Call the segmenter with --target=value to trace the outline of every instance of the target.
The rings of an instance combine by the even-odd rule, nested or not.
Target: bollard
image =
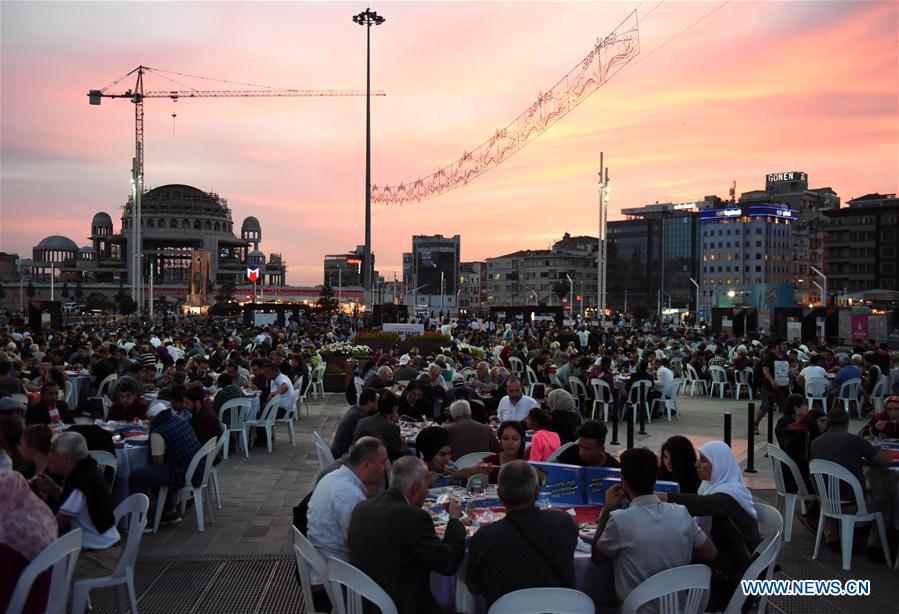
[[[634,407],[633,410],[639,413],[639,421],[640,427],[639,434],[643,435],[646,434],[645,426],[646,414],[644,410],[648,405],[648,401],[644,398],[640,404],[639,402],[639,407]]]
[[[747,448],[747,465],[744,471],[748,473],[756,473],[756,470],[754,466],[754,442],[755,426],[754,422],[755,408],[754,403],[749,403],[748,407]]]
[[[732,428],[732,415],[729,411],[724,414],[724,442],[730,449],[732,446],[731,430]]]
[[[626,427],[626,448],[630,449],[634,447],[634,421],[630,418],[625,415]]]
[[[767,413],[767,443],[772,444],[774,441],[774,412],[772,406]],[[768,458],[767,448],[766,446],[765,458]]]
[[[617,404],[613,400],[612,407],[612,413],[611,417],[612,421],[612,435],[610,443],[612,445],[620,445],[618,439],[618,411]]]

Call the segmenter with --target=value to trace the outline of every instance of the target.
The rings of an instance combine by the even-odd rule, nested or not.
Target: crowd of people
[[[424,322],[447,336],[448,349],[426,354],[416,348],[376,347],[371,358],[350,364],[362,385],[346,387],[350,407],[340,419],[331,447],[336,460],[298,507],[295,522],[322,555],[347,559],[383,586],[402,612],[427,612],[436,608],[426,582],[430,571],[451,575],[459,569],[466,549],[459,504],[450,502],[445,532],[438,538],[430,515],[421,509],[430,488],[465,484],[472,475],[488,475],[508,512],[504,519],[480,530],[470,544],[465,582],[490,603],[509,591],[534,586],[573,586],[572,557],[578,531],[569,518],[535,506],[539,490],[531,462],[552,460],[571,465],[621,468],[622,483],[608,492],[593,544],[593,562],[613,569],[610,605],[658,570],[702,560],[714,568],[713,599],[725,604],[760,540],[753,506],[732,452],[721,442],[708,442],[696,451],[687,436],[671,436],[657,452],[635,448],[617,456],[606,449],[607,421],[588,416],[596,379],[609,385],[598,389],[617,410],[635,382],[651,381],[651,395],[661,396],[677,377],[712,381],[719,366],[734,384],[750,369],[752,387],[762,398],[757,424],[767,411],[779,411],[778,441],[807,477],[810,458],[834,460],[861,476],[862,460],[884,465],[892,461],[863,438],[847,432],[848,410],[831,399],[828,412],[805,406],[804,381],[830,373],[835,387],[852,378],[862,378],[861,411],[872,415],[863,435],[891,437],[899,431],[899,397],[887,397],[881,412],[874,412],[873,388],[892,367],[886,348],[868,343],[855,348],[793,345],[775,339],[749,340],[691,330],[577,327],[471,320]],[[201,445],[224,432],[219,411],[225,402],[258,390],[261,405],[277,395],[279,416],[293,410],[296,385],[309,386],[311,372],[325,360],[320,351],[326,344],[354,340],[360,322],[340,316],[329,322],[292,321],[285,327],[247,327],[227,319],[174,319],[160,323],[87,321],[50,332],[31,333],[14,324],[0,330],[0,481],[0,547],[6,553],[0,603],[8,599],[19,573],[45,545],[72,528],[81,528],[89,555],[79,558],[76,579],[109,573],[121,554],[108,478],[89,454],[91,450],[115,451],[112,435],[85,417],[147,424],[149,463],[129,474],[129,491],[153,495],[159,487],[177,488],[200,476],[185,476],[188,463]],[[509,556],[531,561],[527,573],[498,567]],[[426,424],[410,442],[400,429],[400,421]],[[654,493],[656,479],[677,482],[678,494]],[[455,461],[470,453],[486,453],[476,464],[460,468]],[[181,518],[168,501],[162,522],[178,522]],[[103,398],[98,393],[110,375],[118,376]],[[318,605],[328,597],[319,585],[312,594]],[[826,527],[827,543],[839,543],[834,527]],[[570,385],[571,377],[584,384],[585,396]],[[704,532],[693,519],[712,518]],[[24,548],[20,537],[24,531],[35,538]],[[86,378],[77,394],[70,379]],[[818,518],[810,511],[803,520],[813,527]]]

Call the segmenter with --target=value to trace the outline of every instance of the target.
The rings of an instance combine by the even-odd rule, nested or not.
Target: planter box
[[[344,374],[329,374],[325,373],[323,377],[324,390],[327,392],[335,392],[339,393],[345,391],[347,386],[345,379],[346,379]]]

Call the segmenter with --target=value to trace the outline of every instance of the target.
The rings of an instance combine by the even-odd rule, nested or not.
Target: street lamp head
[[[729,290],[727,294],[730,298],[733,298],[735,295],[736,294],[734,290]]]
[[[360,25],[365,25],[369,26],[374,25],[379,25],[385,22],[385,18],[367,8],[365,11],[352,17],[354,22]]]

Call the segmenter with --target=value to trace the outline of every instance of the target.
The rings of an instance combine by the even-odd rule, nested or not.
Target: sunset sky
[[[766,172],[807,171],[811,187],[832,187],[844,201],[870,192],[897,193],[899,134],[896,2],[731,2],[688,31],[676,37],[721,2],[641,2],[455,2],[371,4],[388,21],[372,31],[372,86],[388,93],[372,100],[373,180],[376,184],[410,182],[450,163],[507,124],[582,59],[594,44],[636,8],[640,17],[640,54],[632,64],[520,153],[467,186],[419,204],[373,210],[373,248],[381,274],[401,276],[402,252],[411,250],[411,234],[462,234],[462,260],[478,260],[525,248],[544,248],[564,233],[596,234],[599,151],[604,151],[610,169],[612,220],[622,208],[726,194],[733,180],[739,192],[763,188]],[[31,247],[47,235],[62,234],[85,246],[93,213],[107,210],[119,231],[133,153],[133,105],[125,100],[104,100],[101,107],[87,105],[87,90],[101,88],[140,64],[191,74],[278,87],[360,89],[365,87],[365,33],[350,17],[367,6],[351,2],[63,2],[1,2],[0,7],[0,250],[31,258]],[[184,182],[227,198],[237,227],[245,216],[258,216],[263,229],[262,250],[284,254],[290,284],[320,284],[323,254],[347,251],[364,241],[364,98],[244,98],[146,101],[146,187]],[[152,76],[145,89],[186,89]],[[215,85],[177,76],[180,82],[200,89]],[[134,87],[131,78],[113,90]]]

